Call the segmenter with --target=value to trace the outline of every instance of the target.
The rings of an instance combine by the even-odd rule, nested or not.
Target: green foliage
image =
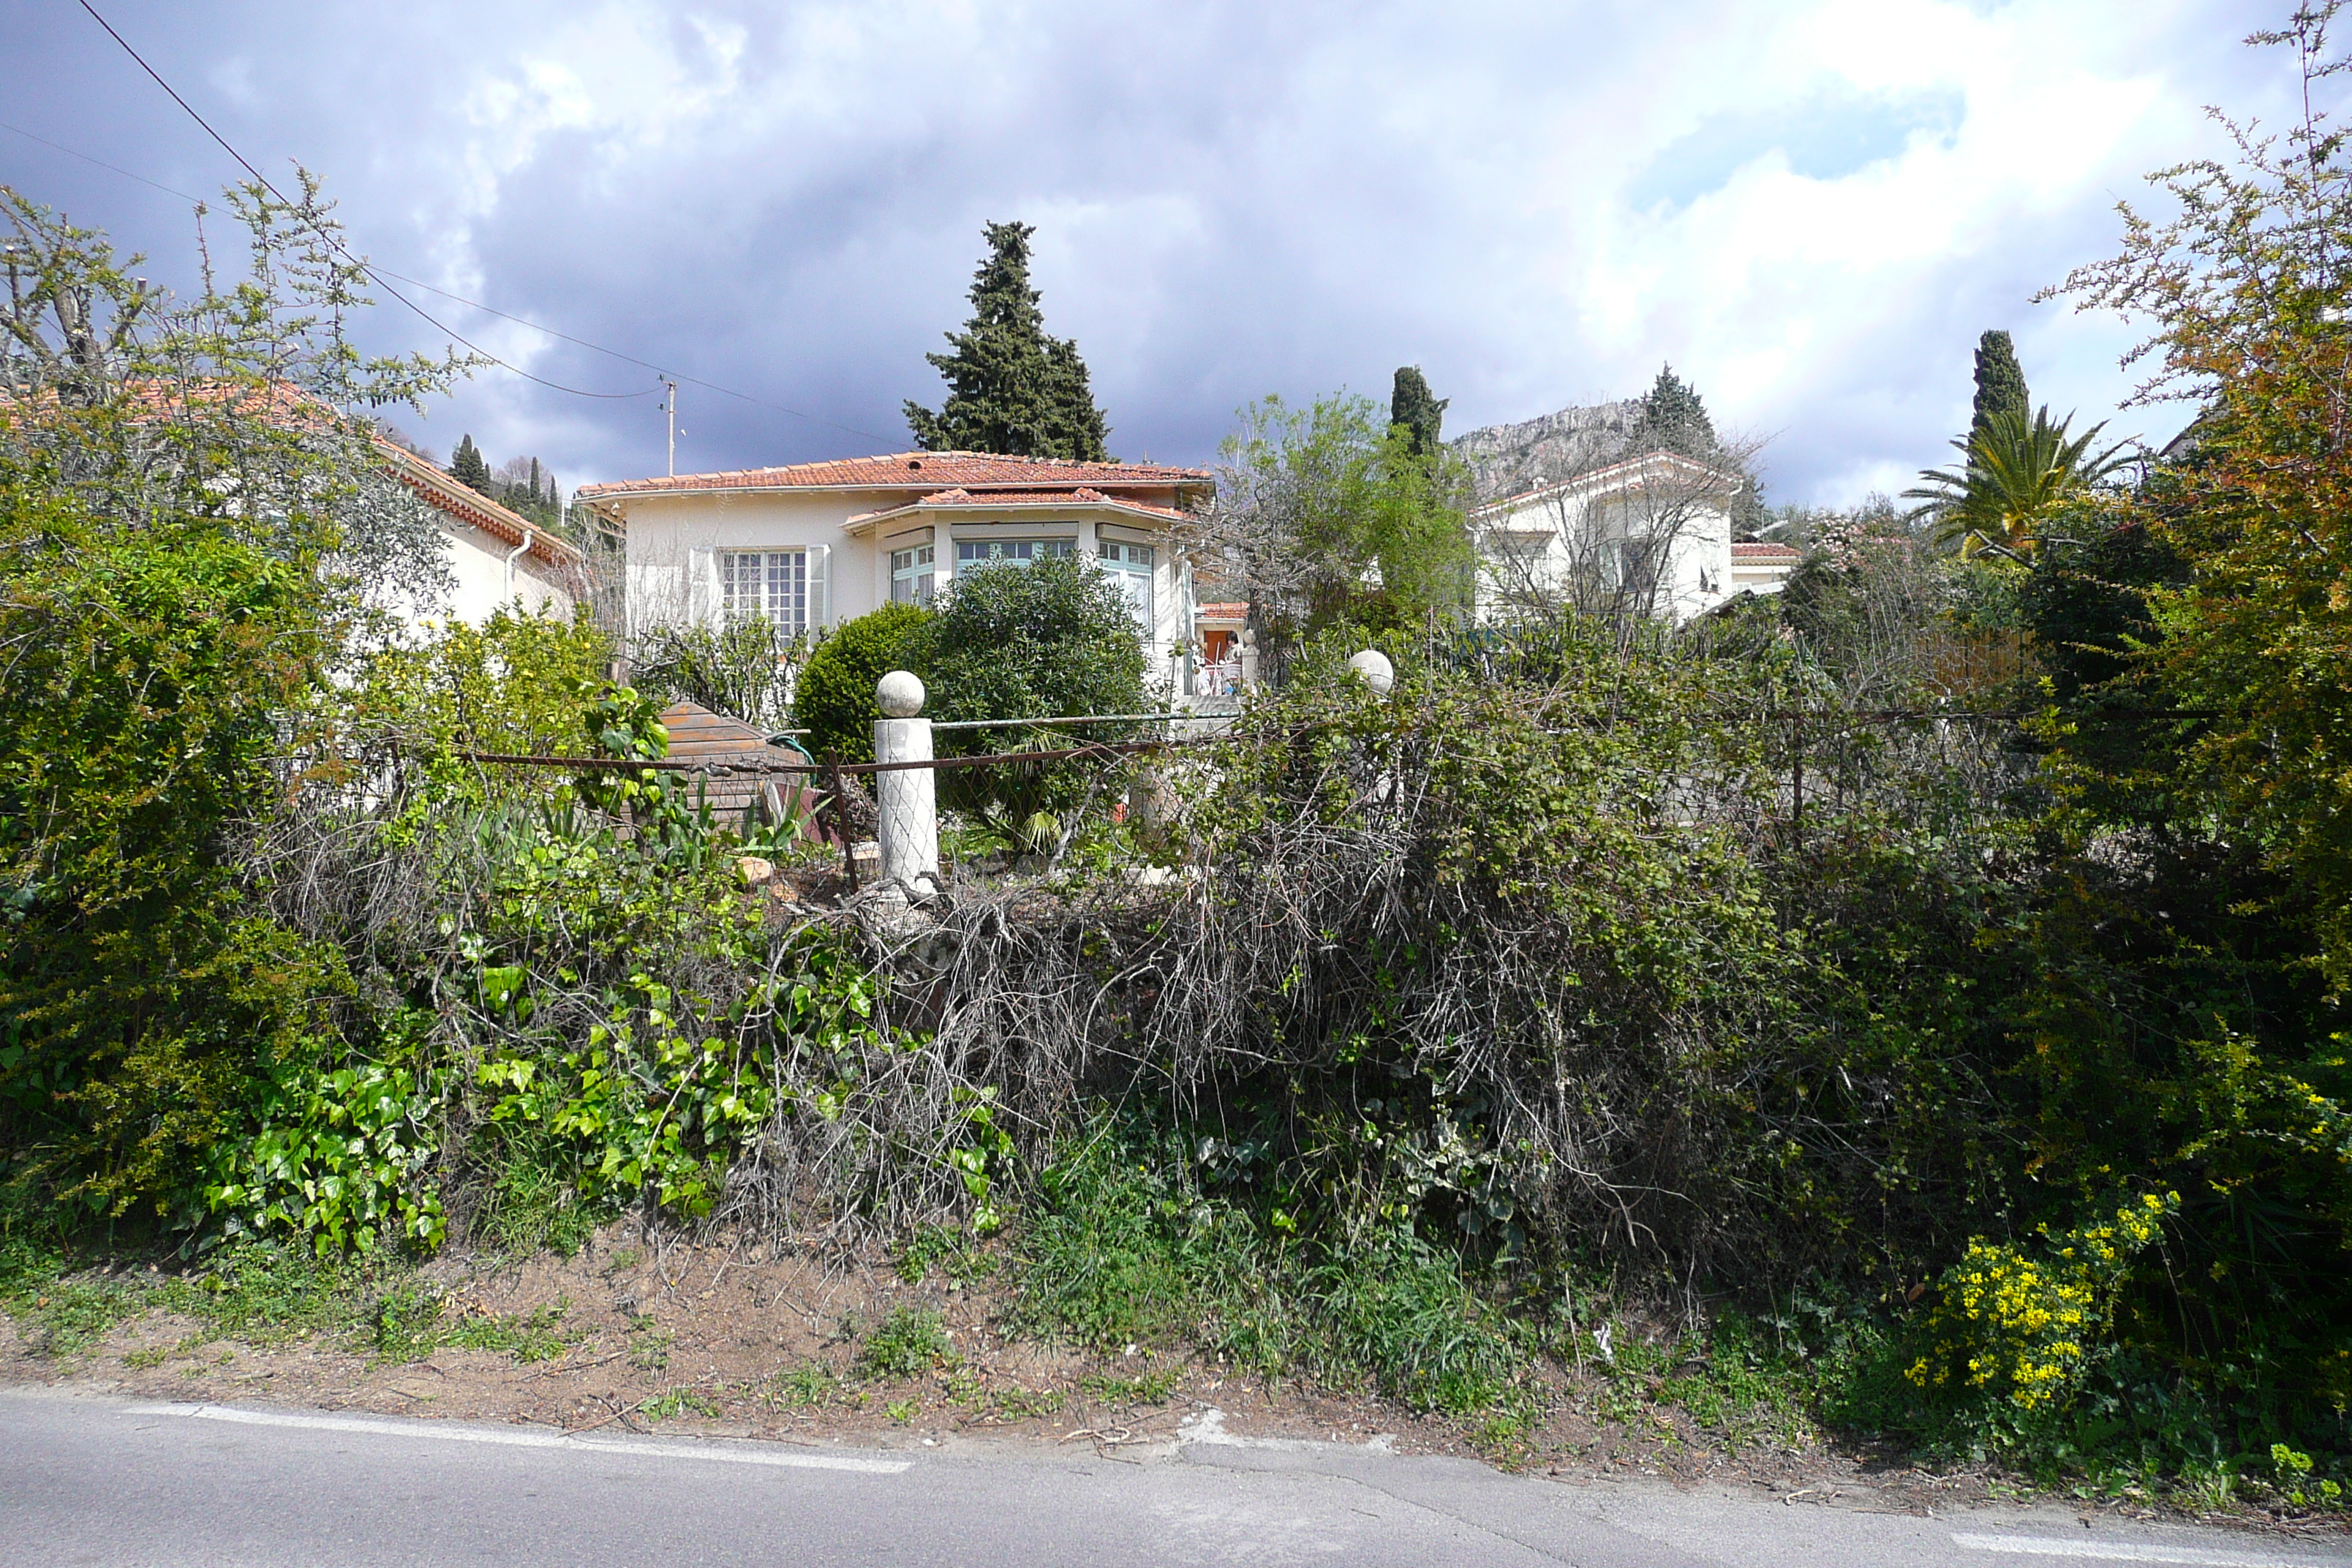
[[[820,758],[837,752],[845,761],[872,761],[873,725],[881,716],[874,693],[883,674],[919,662],[931,612],[920,605],[894,602],[842,624],[815,647],[800,676],[792,711],[797,725],[811,731],[803,740],[813,755]]]
[[[1089,563],[1073,557],[980,566],[959,573],[920,636],[908,646],[928,691],[927,712],[939,721],[1139,713],[1148,708],[1144,659],[1132,616],[1115,586]],[[1066,810],[1081,799],[1099,771],[1046,765],[1022,773],[996,767],[943,771],[937,776],[942,802],[984,819],[1000,837],[1018,843],[1030,837],[1026,825],[1040,813]],[[941,755],[1034,749],[1037,734],[1010,722],[941,737]],[[1095,739],[1117,738],[1109,731],[1095,731]]]
[[[1303,1237],[1294,1198],[1273,1183],[1255,1192],[1234,1184],[1232,1161],[1198,1157],[1200,1143],[1127,1122],[1075,1138],[1045,1170],[1025,1237],[1018,1323],[1108,1350],[1126,1342],[1187,1342],[1265,1373],[1308,1373],[1342,1384],[1366,1379],[1418,1409],[1466,1414],[1490,1406],[1525,1366],[1525,1354],[1465,1279],[1460,1260],[1391,1222],[1349,1236],[1333,1215]]]
[[[1721,445],[1697,390],[1673,374],[1670,364],[1663,366],[1652,388],[1642,400],[1636,439],[1647,445],[1703,460],[1716,456]]]
[[[1922,484],[1903,493],[1922,502],[1919,514],[1934,518],[1938,540],[1966,542],[1969,550],[1987,544],[2030,552],[2043,527],[2071,503],[2083,500],[2133,460],[2120,442],[2095,452],[2092,449],[2105,423],[2095,425],[2079,436],[2070,436],[2071,416],[2053,423],[2046,406],[2028,416],[2023,411],[2003,408],[1987,414],[1981,428],[1952,443],[1965,459],[1956,469],[1922,471]]]
[[[1408,432],[1411,455],[1426,459],[1442,448],[1442,419],[1449,400],[1436,398],[1418,366],[1399,367],[1394,375],[1389,418],[1391,426],[1402,426]]]
[[[306,174],[290,205],[254,186],[230,192],[227,204],[252,237],[248,268],[180,306],[136,279],[104,241],[3,190],[11,235],[0,426],[0,1143],[83,1213],[185,1215],[205,1152],[246,1131],[246,1107],[280,1069],[305,1058],[348,984],[339,956],[259,909],[238,854],[281,801],[308,710],[388,589],[424,590],[446,576],[432,526],[383,474],[372,427],[338,409],[414,399],[447,384],[457,362],[364,361],[343,336],[365,283]]]
[[[1986,435],[1995,415],[2028,419],[2032,406],[2021,368],[2016,357],[2011,333],[2000,330],[1988,330],[1982,334],[1975,353],[1974,379],[1975,387],[1969,440],[1972,445]]]
[[[369,658],[353,688],[322,716],[334,726],[345,754],[362,757],[390,752],[394,764],[421,774],[417,799],[484,805],[495,795],[508,799],[551,790],[560,777],[545,770],[506,770],[457,755],[466,751],[514,755],[575,754],[612,656],[611,643],[583,609],[572,618],[499,607],[478,626],[457,621],[436,627],[429,637],[397,643]]]
[[[940,1314],[907,1307],[895,1308],[866,1337],[857,1352],[856,1365],[866,1375],[887,1380],[905,1380],[954,1360]]]
[[[703,623],[683,626],[659,625],[645,629],[635,637],[630,676],[635,686],[661,706],[683,699],[767,731],[782,729],[792,722],[791,702],[816,650],[824,646],[803,633],[788,633],[767,616],[740,616],[719,626]]]
[[[188,512],[131,531],[84,510],[47,461],[0,452],[0,640],[13,650],[0,674],[0,869],[8,933],[0,970],[0,1102],[12,1145],[51,1173],[61,1193],[120,1215],[138,1204],[166,1212],[185,1196],[189,1162],[233,1128],[251,1087],[320,1024],[320,1002],[341,987],[338,960],[250,910],[239,890],[232,843],[238,824],[269,799],[278,719],[302,705],[319,676],[327,641],[305,568],[221,534],[192,496]]]
[[[1031,225],[990,222],[984,228],[992,254],[979,268],[970,295],[974,312],[963,331],[948,335],[953,353],[925,356],[950,384],[950,396],[937,414],[908,401],[904,412],[918,445],[927,450],[955,450],[1097,461],[1107,459],[1105,418],[1092,398],[1087,372],[1073,341],[1052,338],[1045,332],[1038,292],[1029,284]]]
[[[491,493],[491,474],[487,461],[467,434],[461,436],[460,442],[453,453],[449,468],[450,475],[458,481],[486,496]]]
[[[258,1133],[228,1143],[220,1154],[221,1179],[205,1190],[208,1208],[226,1217],[227,1237],[307,1237],[320,1254],[404,1247],[430,1251],[443,1240],[446,1226],[433,1177],[448,1083],[446,1071],[368,1064],[280,1082],[258,1110]]]
[[[1452,612],[1469,599],[1475,559],[1465,521],[1471,484],[1467,468],[1442,447],[1420,453],[1411,426],[1388,421],[1369,399],[1342,394],[1297,410],[1271,396],[1241,411],[1239,427],[1221,447],[1220,511],[1213,531],[1218,544],[1237,557],[1255,598],[1314,630],[1343,617],[1376,626],[1422,627],[1433,611]]]

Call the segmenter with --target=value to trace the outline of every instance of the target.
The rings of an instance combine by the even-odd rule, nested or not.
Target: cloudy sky
[[[685,388],[681,472],[904,448],[901,400],[941,395],[922,354],[961,318],[984,220],[1033,222],[1049,328],[1079,342],[1122,457],[1202,462],[1248,399],[1352,389],[1384,398],[1394,366],[1418,363],[1450,406],[1449,434],[1643,390],[1665,361],[1702,389],[1718,426],[1764,437],[1770,499],[1832,504],[1904,484],[1966,422],[1971,347],[1983,328],[2011,329],[2037,399],[2107,418],[2127,393],[2126,327],[2028,297],[2115,244],[2115,201],[2139,195],[2147,170],[2222,148],[2206,104],[2281,123],[2294,104],[2289,60],[2238,43],[2288,7],[2243,0],[1529,0],[1410,5],[718,0],[404,0],[399,5],[94,3],[234,145],[274,176],[298,159],[323,175],[361,250],[396,272],[758,400]],[[0,20],[0,180],[150,253],[157,279],[184,279],[193,247],[186,202],[83,159],[183,192],[213,193],[236,169],[72,0],[11,0]],[[536,453],[572,483],[662,471],[658,395],[591,400],[490,370],[411,430],[437,450],[469,431],[493,459]],[[652,372],[419,293],[453,327],[550,381],[602,393],[646,393]],[[376,346],[438,348],[446,339],[389,303],[369,328]],[[2113,429],[2160,437],[2183,421],[2175,409],[2124,409]]]

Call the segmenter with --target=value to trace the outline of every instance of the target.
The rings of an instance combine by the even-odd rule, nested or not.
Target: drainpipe
[[[529,551],[535,538],[535,531],[527,528],[520,544],[504,557],[502,565],[503,573],[502,603],[513,598],[514,568],[517,559]]]

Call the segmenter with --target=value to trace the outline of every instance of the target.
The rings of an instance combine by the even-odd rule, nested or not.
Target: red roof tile
[[[483,530],[512,546],[531,540],[530,556],[572,575],[584,568],[585,555],[574,545],[462,483],[436,465],[380,437],[374,439],[393,476],[440,511]],[[576,582],[567,584],[576,590],[585,586]]]
[[[787,489],[899,489],[944,485],[951,488],[1034,490],[1041,486],[1081,486],[1206,488],[1212,480],[1206,470],[1139,463],[1103,463],[956,452],[911,452],[770,468],[620,481],[581,487],[577,499],[592,500],[627,495],[715,490]]]
[[[1769,562],[1783,561],[1793,562],[1801,558],[1801,552],[1793,547],[1780,543],[1763,542],[1734,542],[1731,547],[1733,559],[1742,561]]]

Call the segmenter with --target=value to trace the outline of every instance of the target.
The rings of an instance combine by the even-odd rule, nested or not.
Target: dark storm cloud
[[[899,400],[940,395],[922,356],[960,317],[984,219],[1034,221],[1049,324],[1081,342],[1123,454],[1204,460],[1241,402],[1349,386],[1381,395],[1396,363],[1423,364],[1463,428],[1639,389],[1664,359],[1695,377],[1724,424],[1774,435],[1772,488],[1783,499],[1843,498],[1936,459],[1966,400],[1968,350],[1983,326],[2016,327],[2037,394],[2103,416],[2121,395],[2116,328],[2022,303],[2032,289],[2113,243],[2111,204],[2146,169],[2212,142],[2194,110],[2208,100],[2265,111],[2279,100],[2280,64],[2237,49],[2238,5],[1757,5],[1633,6],[897,5],[893,5],[100,6],[240,148],[275,172],[296,157],[325,175],[360,247],[397,270],[824,422],[686,388],[682,468],[786,461],[904,444]],[[0,18],[0,119],[185,191],[212,191],[236,171],[75,6],[47,5]],[[535,451],[572,481],[659,471],[662,431],[652,396],[617,405],[572,398],[490,372],[416,432],[439,448],[467,429],[495,456]],[[154,254],[158,277],[186,276],[189,225],[173,199],[1,132],[0,175]],[[454,325],[550,379],[604,391],[644,391],[651,374],[419,295]],[[391,307],[370,326],[380,347],[435,346],[425,324]]]

